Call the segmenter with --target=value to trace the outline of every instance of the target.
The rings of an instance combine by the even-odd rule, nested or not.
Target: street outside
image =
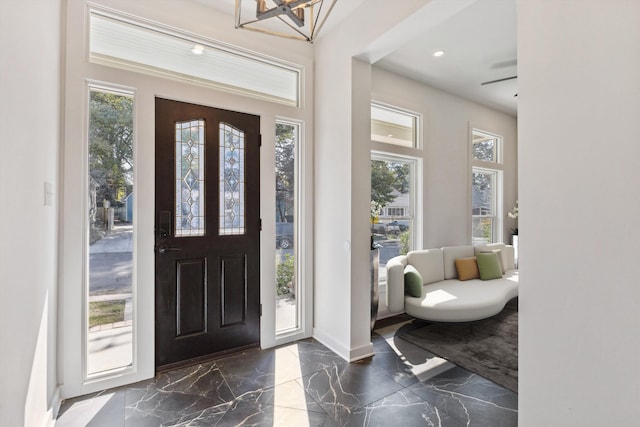
[[[130,365],[132,360],[132,285],[133,247],[132,243],[133,229],[132,224],[114,226],[105,237],[90,246],[89,253],[89,304],[101,301],[125,301],[124,317],[122,321],[107,323],[90,327],[88,335],[88,352],[87,371],[91,374]]]

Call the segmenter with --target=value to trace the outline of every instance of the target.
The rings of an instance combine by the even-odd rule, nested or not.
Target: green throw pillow
[[[417,269],[411,265],[407,265],[404,270],[404,280],[405,294],[414,297],[422,297],[423,281],[421,276]]]
[[[502,272],[498,258],[498,254],[494,253],[478,253],[476,257],[481,280],[487,280],[494,279],[502,277]]]

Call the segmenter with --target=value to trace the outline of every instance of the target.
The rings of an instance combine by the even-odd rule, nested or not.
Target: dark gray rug
[[[490,318],[474,322],[458,323],[431,323],[415,320],[412,324],[406,325],[399,329],[396,336],[468,370],[486,378],[508,389],[517,393],[518,373],[518,299],[514,298],[506,305],[502,312]]]

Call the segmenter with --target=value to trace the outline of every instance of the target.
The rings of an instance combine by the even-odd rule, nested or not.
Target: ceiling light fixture
[[[438,50],[433,53],[434,58],[435,57],[442,57],[445,53],[445,51],[443,50]]]
[[[236,28],[247,29],[277,36],[314,42],[325,23],[337,0],[236,0],[235,13]],[[255,1],[255,13],[252,5]]]
[[[204,46],[200,45],[201,44],[196,44],[191,50],[192,53],[198,55],[199,55],[203,54],[204,50]]]

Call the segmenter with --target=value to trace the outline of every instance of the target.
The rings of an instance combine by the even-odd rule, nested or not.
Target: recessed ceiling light
[[[203,54],[204,50],[204,46],[200,45],[201,44],[196,44],[191,51],[193,53],[197,55],[199,55]]]
[[[435,57],[440,57],[444,55],[445,54],[444,50],[438,50],[433,53],[434,58]]]

